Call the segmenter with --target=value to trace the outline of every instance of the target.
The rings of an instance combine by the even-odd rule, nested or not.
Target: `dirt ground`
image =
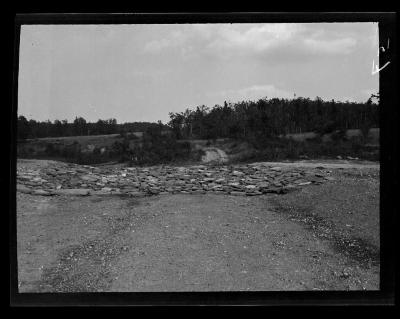
[[[290,290],[379,290],[379,168],[375,165],[360,165],[356,167],[332,168],[335,179],[320,185],[312,185],[284,195],[271,194],[251,197],[242,197],[223,195],[167,195],[139,198],[112,196],[64,197],[46,197],[17,193],[17,244],[19,292],[146,291],[243,291]]]

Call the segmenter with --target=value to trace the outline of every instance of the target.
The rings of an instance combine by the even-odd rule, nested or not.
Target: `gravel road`
[[[17,239],[19,290],[23,292],[137,291],[241,291],[282,290],[379,290],[379,171],[376,166],[361,172],[348,169],[334,170],[335,179],[320,185],[314,185],[286,194],[269,194],[251,197],[224,196],[209,194],[198,195],[182,194],[135,198],[114,195],[81,197],[62,196],[52,197],[17,193]]]

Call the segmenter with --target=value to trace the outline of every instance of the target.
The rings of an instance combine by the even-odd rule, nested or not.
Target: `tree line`
[[[18,117],[17,124],[17,139],[26,139],[50,137],[80,136],[87,135],[119,134],[129,132],[143,132],[150,128],[159,127],[159,123],[141,122],[131,122],[120,124],[117,123],[116,119],[99,120],[96,122],[88,122],[82,117],[76,117],[74,121],[69,123],[68,120],[42,121],[28,120],[22,115]],[[167,127],[164,124],[163,127]]]
[[[131,132],[145,132],[152,129],[172,130],[176,139],[184,139],[197,138],[201,139],[262,137],[277,136],[284,134],[308,132],[328,133],[336,130],[357,129],[364,129],[374,127],[379,127],[379,103],[372,99],[379,96],[372,95],[365,103],[325,101],[318,97],[312,100],[308,98],[282,99],[275,98],[271,99],[264,98],[256,101],[242,101],[234,103],[224,102],[224,106],[216,105],[211,108],[204,105],[198,106],[194,109],[187,109],[183,112],[169,113],[170,119],[167,125],[161,123],[139,122],[132,122],[120,124],[114,119],[102,120],[92,123],[81,117],[77,117],[71,124],[67,120],[43,121],[28,120],[23,116],[18,116],[17,139],[89,135],[120,134]]]
[[[170,118],[169,125],[177,138],[185,139],[190,138],[208,139],[221,138],[245,138],[253,136],[278,136],[283,134],[309,132],[329,133],[336,130],[357,129],[362,129],[374,127],[379,127],[379,110],[378,103],[372,99],[379,96],[373,95],[365,103],[325,101],[318,97],[313,100],[308,98],[282,99],[275,98],[271,99],[264,98],[257,101],[243,101],[235,103],[224,102],[224,106],[216,105],[211,109],[206,106],[197,106],[194,110],[188,109],[179,113],[169,113]]]

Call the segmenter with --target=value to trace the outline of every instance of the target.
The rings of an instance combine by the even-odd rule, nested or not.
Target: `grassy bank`
[[[257,138],[238,141],[231,143],[230,148],[232,151],[230,155],[238,162],[257,161],[271,161],[290,160],[313,159],[321,159],[344,158],[349,157],[358,158],[362,160],[379,161],[379,147],[367,145],[363,139],[358,137],[349,139],[343,139],[341,138],[323,142],[320,136],[315,138],[303,141],[297,141],[292,139],[280,138],[257,139]],[[237,154],[234,154],[236,149],[238,149]]]
[[[203,153],[201,150],[193,149],[191,144],[187,142],[179,142],[171,136],[158,134],[158,132],[151,132],[140,139],[134,136],[120,135],[103,136],[102,138],[91,137],[89,141],[87,138],[80,139],[79,137],[58,139],[39,139],[22,141],[18,143],[18,158],[33,159],[47,159],[58,160],[80,164],[90,165],[111,162],[121,162],[126,163],[131,166],[149,165],[173,163],[180,163],[190,161],[199,161]]]
[[[123,162],[133,166],[193,162],[199,162],[203,153],[202,148],[211,146],[219,148],[226,152],[232,162],[297,160],[302,159],[323,159],[356,157],[362,160],[379,161],[379,146],[369,144],[371,140],[360,135],[350,137],[343,132],[337,132],[330,135],[328,141],[324,135],[317,135],[312,138],[304,139],[286,138],[282,137],[250,136],[245,139],[188,140],[178,140],[168,135],[162,135],[157,131],[146,134],[141,139],[131,136],[112,135],[99,138],[94,137],[89,140],[77,138],[72,139],[42,139],[26,141],[18,144],[18,158],[52,159],[88,165],[110,162]]]

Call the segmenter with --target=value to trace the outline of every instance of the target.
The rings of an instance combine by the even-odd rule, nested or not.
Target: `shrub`
[[[369,133],[371,126],[371,124],[370,123],[366,121],[367,122],[363,122],[363,123],[360,127],[360,131],[361,131],[364,142],[367,142]]]
[[[270,161],[290,159],[299,159],[302,157],[306,156],[310,158],[335,158],[339,155],[356,157],[369,160],[379,160],[379,150],[368,148],[365,144],[362,138],[353,138],[349,140],[344,137],[344,132],[337,132],[337,136],[328,142],[323,142],[321,136],[305,141],[297,141],[289,139],[274,137],[276,138],[253,139],[252,144],[254,148],[254,151],[245,155],[240,158],[240,161],[260,161],[265,160]]]
[[[58,156],[60,155],[60,151],[59,150],[54,144],[50,143],[46,145],[46,147],[45,152],[47,156]]]
[[[321,135],[328,134],[333,132],[338,128],[338,124],[334,121],[329,121],[327,122],[322,124],[316,127],[315,132]]]
[[[347,140],[346,133],[346,131],[344,130],[340,130],[333,132],[331,135],[332,140],[337,142],[343,140]]]
[[[164,136],[153,131],[149,134],[146,134],[141,144],[137,144],[125,152],[121,160],[126,161],[126,158],[129,157],[129,165],[151,165],[165,163],[190,159],[191,155],[191,146],[189,142],[179,142],[173,137],[169,135]]]

